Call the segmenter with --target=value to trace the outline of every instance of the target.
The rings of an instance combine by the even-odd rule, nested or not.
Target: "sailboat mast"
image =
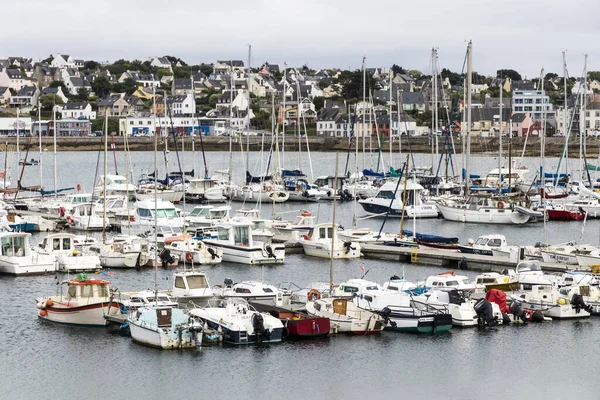
[[[366,106],[366,71],[365,66],[366,56],[364,56],[362,65],[363,79],[363,93],[362,100],[362,125],[365,129],[362,132],[362,139],[363,161],[363,170],[367,169],[366,168],[366,154],[365,156],[366,146],[365,137],[366,131],[366,118],[364,109]]]
[[[39,145],[39,164],[40,184],[40,188],[43,189],[43,166],[42,162],[43,156],[42,139],[41,118],[41,109],[39,99],[38,100],[38,123]]]
[[[432,164],[432,170],[438,158],[438,139],[439,121],[439,117],[438,113],[439,109],[438,104],[438,83],[437,60],[437,48],[433,48],[432,53],[433,71],[433,75],[434,91],[433,89],[434,97],[434,105],[433,116],[434,134],[433,138],[434,142],[432,144],[435,148],[435,153],[434,160]]]
[[[246,171],[249,171],[249,161],[250,155],[249,151],[250,147],[250,105],[251,101],[250,94],[250,75],[251,71],[250,67],[251,61],[251,43],[248,46],[248,70],[246,79],[247,85],[247,98],[248,100],[246,116],[246,127],[247,131],[246,150]]]
[[[589,55],[585,54],[584,63],[584,79],[583,102],[583,114],[585,119],[587,116],[587,98],[588,100],[587,91],[587,59]],[[583,128],[584,128],[583,133],[583,150],[582,152],[584,156],[587,156],[587,127],[584,123]],[[588,179],[589,177],[589,171],[586,165],[586,171],[588,171]]]
[[[155,260],[154,264],[155,292],[155,299],[157,299],[158,287],[158,249],[157,238],[158,234],[157,223],[157,201],[158,197],[157,192],[158,181],[157,183],[158,176],[157,161],[158,141],[158,137],[155,132],[154,139],[154,203],[154,246]],[[183,180],[185,178],[182,176]],[[185,187],[185,183],[183,186]],[[183,197],[185,198],[185,194]],[[129,211],[129,205],[128,208]]]
[[[333,203],[332,236],[331,234],[332,245],[330,253],[330,273],[329,290],[330,296],[333,292],[333,257],[335,245],[336,231],[336,227],[335,222],[336,216],[337,196],[334,195]],[[336,152],[336,160],[335,167],[334,182],[338,183],[337,182],[338,172],[338,166],[339,154],[340,153]]]
[[[389,77],[389,86],[388,101],[389,108],[388,115],[389,115],[388,120],[388,127],[389,143],[390,167],[394,166],[393,165],[393,148],[392,143],[393,145],[392,124],[392,113],[393,109],[392,92],[393,72],[390,68]]]
[[[544,74],[544,70],[542,67],[541,74],[541,80],[542,102],[542,126],[540,130],[540,165],[539,172],[540,186],[543,186],[544,182],[544,167],[543,169],[544,163],[545,142],[546,130],[546,124],[545,120],[546,116],[546,105],[544,87],[544,82],[545,78]]]
[[[499,98],[499,143],[498,166],[498,183],[499,193],[501,193],[502,175],[502,152],[503,148],[502,147],[503,125],[503,93],[502,76],[502,72],[500,73]]]
[[[233,130],[232,126],[233,120],[233,69],[231,64],[230,79],[230,92],[229,115],[229,168],[228,175],[230,184],[232,180],[232,152]]]
[[[282,111],[281,115],[282,131],[282,139],[281,160],[281,168],[285,168],[285,137],[286,115],[286,95],[287,73],[287,62],[284,62],[284,72],[282,100]]]
[[[17,140],[16,138],[17,148],[17,167],[18,167],[20,160],[20,142],[19,144],[20,138],[20,119],[19,121],[20,115],[20,108],[17,108],[17,112],[16,129],[16,134]]]
[[[107,164],[107,159],[108,137],[108,111],[105,114],[105,124],[104,147],[104,161],[103,192],[102,190],[103,198],[103,211],[102,232],[102,237],[103,243],[106,243],[106,186]]]
[[[567,114],[567,76],[566,55],[566,51],[563,51],[563,75],[564,95],[563,118],[564,124],[563,122],[565,140],[567,140],[567,131],[568,127]],[[568,141],[565,146],[565,175],[569,174],[568,173]],[[556,179],[558,180],[558,175]]]
[[[579,135],[580,143],[579,154],[580,176],[580,182],[584,182],[584,170],[585,170],[583,162],[585,133],[585,100],[586,96],[585,94],[587,86],[585,82],[584,84],[583,91],[581,88],[581,80],[579,87],[580,93],[580,112]],[[584,57],[584,65],[583,76],[586,77],[587,75],[587,53]]]
[[[56,124],[56,110],[54,106],[53,109],[53,160],[54,190],[54,194],[55,200],[57,197],[57,189],[58,191],[57,184],[57,142],[56,137],[57,133]],[[49,128],[48,131],[49,133]]]
[[[467,83],[466,87],[467,95],[467,130],[466,145],[465,174],[465,194],[468,195],[469,193],[470,169],[471,127],[471,115],[472,93],[472,41],[469,41],[467,52]]]

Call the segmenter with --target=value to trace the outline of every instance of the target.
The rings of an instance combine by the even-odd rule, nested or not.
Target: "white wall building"
[[[172,132],[179,136],[197,135],[201,134],[208,135],[221,135],[225,132],[227,124],[227,120],[223,118],[217,119],[209,118],[183,117],[173,116],[172,118],[156,117],[150,114],[142,114],[138,115],[131,115],[120,120],[119,134],[133,136],[154,136],[155,132],[162,136],[166,136]]]
[[[539,90],[514,90],[512,97],[512,112],[515,114],[531,113],[532,120],[541,120],[545,115],[545,119],[552,119],[555,115],[552,103],[550,101],[545,91]]]

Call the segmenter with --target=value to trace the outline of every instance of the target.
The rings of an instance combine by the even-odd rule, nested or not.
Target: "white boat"
[[[210,328],[222,333],[224,343],[239,345],[268,342],[281,342],[283,334],[283,324],[279,319],[274,317],[267,313],[261,313],[251,308],[245,300],[239,299],[229,299],[224,301],[223,307],[216,307],[196,308],[189,310],[188,314],[205,322]]]
[[[247,222],[251,224],[253,238],[255,241],[264,242],[270,243],[274,237],[274,233],[268,228],[268,224],[269,226],[271,222],[261,218],[260,214],[260,210],[254,208],[252,209],[238,209],[234,217],[235,220]]]
[[[519,263],[516,268],[516,276],[515,280],[519,283],[520,290],[530,290],[535,287],[541,285],[558,285],[559,277],[552,275],[545,274],[541,269],[539,261],[535,260],[530,261],[523,261]]]
[[[54,322],[73,325],[96,326],[102,326],[106,325],[105,315],[117,315],[122,314],[122,303],[114,298],[109,289],[109,282],[102,280],[92,279],[88,279],[85,274],[79,274],[76,279],[67,281],[67,293],[53,296],[36,299],[37,306],[40,310],[38,316],[42,319]]]
[[[21,232],[0,232],[0,273],[12,275],[30,275],[45,274],[55,272],[56,268],[53,256],[42,254],[35,252],[31,249],[30,242],[31,233]]]
[[[404,216],[411,218],[436,218],[439,214],[436,204],[427,204],[423,202],[422,195],[424,188],[413,180],[407,180],[405,189],[405,183],[388,182],[381,186],[374,197],[359,200],[359,203],[366,212],[373,214],[384,214],[393,217],[401,217],[404,211]]]
[[[212,205],[197,205],[184,218],[185,222],[191,229],[199,227],[210,227],[215,224],[225,222],[229,217],[231,206],[222,206],[216,207]]]
[[[206,244],[199,240],[189,238],[178,241],[173,241],[169,244],[164,246],[164,248],[169,250],[171,254],[179,257],[180,264],[182,262],[201,265],[210,264],[216,264],[221,263],[223,256],[223,252],[221,249],[209,247]]]
[[[287,238],[292,239],[294,232],[298,232],[298,235],[302,236],[315,226],[315,220],[313,215],[305,209],[299,216],[295,217],[293,221],[270,221],[266,226],[276,234]]]
[[[94,189],[94,195],[97,197],[102,197],[105,195],[115,195],[125,197],[131,200],[135,200],[135,195],[137,188],[136,186],[128,182],[124,176],[116,175],[106,175],[106,179],[103,174]]]
[[[424,283],[425,287],[430,288],[452,288],[468,292],[475,290],[475,285],[469,282],[469,279],[466,275],[456,274],[452,271],[448,271],[435,275],[429,276]]]
[[[229,198],[234,201],[240,202],[253,201],[259,201],[266,203],[283,203],[289,199],[289,192],[279,185],[275,185],[270,183],[264,183],[262,184],[256,184],[246,185],[239,187],[231,188],[231,192],[229,194]]]
[[[278,291],[277,287],[258,281],[243,281],[234,284],[230,279],[225,279],[223,286],[218,286],[213,289],[215,296],[225,298],[234,297],[248,299],[274,299]]]
[[[156,197],[162,200],[167,201],[174,203],[179,203],[183,199],[184,193],[184,189],[171,189],[160,186],[156,190]],[[139,186],[135,193],[135,197],[137,201],[146,201],[150,200],[153,201],[155,196],[155,186],[153,183],[148,185]]]
[[[512,186],[516,186],[525,182],[525,178],[524,175],[530,171],[524,168],[512,168],[510,169],[505,167],[500,169],[497,168],[493,169],[487,174],[484,182],[484,186],[494,188],[502,187],[507,188],[510,181]]]
[[[250,224],[246,222],[230,221],[229,223],[217,225],[217,239],[203,239],[204,243],[215,248],[221,249],[223,253],[223,261],[253,265],[260,264],[282,264],[285,259],[285,246],[282,244],[271,244],[255,241],[252,236],[251,228]]]
[[[205,273],[191,269],[173,272],[173,284],[171,294],[179,303],[187,303],[191,302],[196,303],[205,303],[209,300],[214,297],[214,293],[209,284],[208,279]]]
[[[600,218],[600,199],[596,198],[581,198],[570,202],[567,202],[563,204],[565,210],[572,212],[578,212],[582,211],[586,213],[587,218]]]
[[[315,186],[310,186],[304,175],[301,177],[286,177],[285,184],[286,189],[289,194],[289,198],[288,201],[301,201],[308,202],[306,201],[314,202],[318,201],[327,196],[327,191],[323,191]]]
[[[301,237],[299,241],[303,248],[306,255],[324,258],[344,259],[359,258],[361,254],[361,248],[359,243],[355,242],[343,241],[338,235],[338,224],[324,223],[315,226],[306,234]]]
[[[47,255],[54,258],[58,271],[68,272],[81,271],[93,271],[102,268],[98,255],[89,252],[76,249],[74,241],[75,235],[67,233],[56,233],[45,237],[36,249],[36,253]]]
[[[376,313],[361,309],[354,304],[351,300],[339,298],[321,298],[313,301],[309,299],[306,305],[306,310],[309,315],[326,318],[330,319],[331,332],[360,334],[359,335],[380,333],[384,327],[384,319]]]
[[[80,204],[89,203],[92,201],[92,193],[78,193],[64,196],[57,199],[53,199],[37,204],[37,211],[43,212],[48,214],[64,216],[71,212],[75,206]],[[35,206],[32,210],[36,211]]]
[[[365,290],[377,290],[382,288],[375,282],[369,281],[362,279],[350,279],[346,281],[341,283],[334,288],[332,297],[337,298],[345,298],[350,299]]]
[[[480,236],[475,242],[470,238],[467,246],[463,245],[458,245],[460,252],[470,254],[475,254],[493,256],[493,250],[498,250],[502,248],[506,248],[508,245],[505,236],[500,234],[488,234]]]
[[[188,201],[225,201],[226,199],[224,195],[223,187],[219,185],[217,180],[213,179],[190,179],[184,195]]]
[[[475,301],[469,298],[469,294],[457,289],[434,289],[413,297],[416,306],[426,310],[431,308],[435,308],[443,311],[447,310],[452,316],[452,325],[462,327],[472,327],[477,326],[478,318],[474,309]],[[502,316],[500,312],[497,303],[496,305],[497,313],[496,317],[502,320]]]
[[[586,305],[590,307],[589,312],[595,316],[600,315],[600,289],[597,285],[583,284],[575,284],[577,285],[567,286],[560,289],[560,293],[572,299],[574,294],[581,295]]]
[[[160,291],[157,293],[151,290],[144,290],[139,292],[127,293],[128,298],[122,300],[123,305],[130,311],[146,306],[173,307],[177,307],[178,303],[170,298],[168,294]]]
[[[158,199],[155,212],[155,204],[154,200],[149,200],[135,203],[128,216],[126,213],[117,215],[121,222],[121,229],[124,230],[130,229],[131,234],[138,235],[154,231],[154,226],[178,229],[184,228],[184,218],[180,217],[177,208],[170,202]]]
[[[110,222],[107,216],[105,218],[102,207],[95,203],[83,203],[74,206],[71,211],[72,212],[66,214],[66,217],[69,222],[69,228],[74,230],[95,231],[99,231],[109,226]]]
[[[374,312],[383,317],[385,321],[385,329],[402,332],[427,333],[435,333],[447,331],[452,327],[453,319],[446,308],[439,306],[433,307],[422,304],[412,298],[412,296],[401,291],[392,291],[376,289],[367,289],[362,291],[359,295],[353,298],[354,303],[361,309]]]
[[[391,242],[401,239],[398,234],[396,234],[385,232],[380,233],[369,228],[351,228],[337,232],[341,240],[362,243],[374,243]]]
[[[128,319],[131,336],[133,341],[147,346],[163,349],[198,348],[202,346],[203,330],[203,323],[189,317],[183,310],[167,306],[144,306],[130,313]]]
[[[119,236],[111,242],[103,243],[96,243],[89,246],[90,252],[97,254],[99,256],[102,267],[107,268],[139,268],[145,265],[148,261],[148,242],[142,238],[134,237]]]
[[[522,303],[523,308],[538,311],[547,317],[559,319],[565,319],[586,318],[592,315],[586,309],[575,304],[571,304],[572,297],[562,295],[555,287],[548,285],[536,285],[531,288],[531,291],[524,292],[518,295],[511,296],[514,301],[518,301]]]
[[[586,267],[595,263],[593,254],[597,254],[599,250],[597,247],[587,244],[576,245],[573,241],[568,243],[551,246],[547,246],[540,249],[542,260],[545,262],[561,263],[571,265],[578,265]]]
[[[438,197],[437,206],[445,219],[458,222],[497,224],[523,224],[528,222],[530,218],[529,214],[513,210],[503,201],[493,199],[489,197],[471,196],[464,201],[456,201],[446,198]]]

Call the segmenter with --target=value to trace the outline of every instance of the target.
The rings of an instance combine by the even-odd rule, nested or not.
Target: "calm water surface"
[[[539,399],[567,398],[598,399],[595,366],[600,349],[600,322],[597,318],[579,322],[559,321],[535,325],[502,327],[486,331],[454,329],[444,335],[424,336],[385,332],[379,336],[359,337],[341,336],[315,341],[293,342],[260,347],[229,348],[209,347],[199,351],[161,351],[134,344],[130,338],[108,334],[102,329],[66,327],[38,321],[34,298],[56,293],[56,279],[52,276],[19,278],[0,276],[0,297],[6,305],[0,313],[0,329],[2,333],[0,375],[2,398],[11,399],[183,398],[230,398],[273,399],[306,397],[335,399],[380,397],[387,398],[516,398]],[[329,279],[329,261],[298,255],[288,255],[284,265],[264,268],[227,264],[204,268],[212,284],[222,283],[226,276],[234,280],[261,279],[274,284],[290,280],[302,286]],[[511,244],[530,244],[543,239],[542,224],[519,227],[505,227],[451,223],[441,220],[425,220],[416,222],[418,231],[468,238],[491,232],[504,233]],[[361,265],[368,271],[367,278],[382,282],[396,273],[414,281],[440,271],[440,267],[407,265],[391,261],[354,260],[336,262],[333,269],[336,282],[362,275]],[[81,184],[91,191],[96,167],[96,153],[60,153],[59,158],[59,181],[62,186]],[[112,286],[124,291],[154,287],[154,273],[150,270],[140,271],[116,271],[110,278]],[[580,238],[582,225],[578,223],[548,223],[548,242],[558,242]],[[324,221],[331,220],[331,204],[286,204],[275,211],[308,209]],[[335,156],[327,153],[312,153],[315,175],[333,174]],[[152,168],[152,153],[133,153],[134,171]],[[228,167],[227,153],[207,153],[210,170]],[[353,203],[342,203],[338,208],[337,222],[351,226]],[[583,237],[585,241],[598,244],[600,224],[588,220]],[[477,157],[471,161],[483,175],[498,162],[491,158]],[[32,168],[26,171],[23,182],[28,185],[39,184],[39,170]],[[171,271],[159,270],[160,288],[169,288]],[[51,158],[44,168],[44,182],[52,182]],[[399,230],[399,220],[386,222],[385,231]],[[360,225],[379,228],[381,221],[365,220]],[[192,167],[191,153],[185,153],[185,170]],[[422,165],[432,162],[430,156],[421,156],[416,162]],[[233,162],[243,165],[240,153],[235,153]],[[201,168],[201,157],[196,153],[196,172]],[[270,206],[263,206],[264,217],[271,216]],[[254,165],[260,157],[251,153],[250,166]],[[524,160],[532,170],[537,160]],[[237,174],[239,181],[244,170],[241,166]],[[172,152],[170,166],[176,162]],[[123,154],[118,154],[119,161],[123,164]]]

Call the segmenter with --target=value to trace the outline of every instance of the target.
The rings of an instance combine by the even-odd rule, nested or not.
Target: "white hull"
[[[260,245],[248,246],[234,246],[228,243],[224,244],[217,240],[204,239],[204,243],[215,248],[223,250],[223,261],[252,265],[273,264],[283,264],[285,257],[285,248],[281,246],[272,245],[273,253],[275,254],[275,258],[269,256],[264,247]]]
[[[562,263],[570,265],[576,265],[580,262],[579,259],[580,256],[577,256],[560,253],[543,251],[542,249],[541,253],[542,259],[545,262],[558,263]],[[590,257],[585,257],[588,258]]]
[[[600,257],[591,256],[577,255],[579,256],[575,256],[576,260],[576,264],[577,264],[581,267],[585,267],[589,268],[593,265],[600,265]]]
[[[100,262],[103,268],[136,268],[138,261],[138,257],[140,253],[134,253],[119,254],[107,255],[100,255]],[[144,265],[142,258],[144,258],[140,256],[140,266]]]
[[[354,310],[355,317],[340,314],[329,311],[333,308],[325,305],[331,306],[330,299],[325,299],[327,303],[323,303],[319,311],[315,306],[315,302],[310,301],[306,303],[306,310],[308,314],[318,317],[330,318],[331,332],[360,334],[371,333],[379,333],[383,328],[383,324],[380,318],[375,314],[369,311],[363,310]],[[325,311],[323,308],[327,308]]]
[[[62,302],[54,301],[53,307],[46,308],[47,316],[39,315],[42,319],[54,322],[74,325],[97,326],[102,326],[106,325],[106,321],[103,315],[115,315],[120,313],[120,307],[114,305],[109,308],[109,302],[95,303],[87,305],[70,303],[66,300]]]
[[[203,335],[200,331],[195,336],[187,330],[182,331],[181,339],[176,331],[174,332],[141,322],[129,320],[130,333],[133,341],[144,345],[156,348],[165,349],[192,348],[201,346]]]
[[[269,203],[273,202],[278,203],[283,203],[289,199],[289,192],[280,190],[266,191],[256,191],[240,189],[234,189],[230,199],[237,202],[255,201],[259,201]]]
[[[331,259],[331,241],[328,243],[313,242],[301,239],[300,242],[302,244],[305,254],[311,256]],[[333,259],[348,259],[359,258],[361,254],[360,249],[360,244],[353,242],[348,253],[342,243],[335,243],[338,244],[334,247],[333,254]]]
[[[33,264],[27,264],[11,263],[0,261],[0,273],[4,274],[13,275],[41,275],[55,272],[56,268],[54,263]]]
[[[157,192],[157,198],[174,203],[178,203],[182,200],[184,193],[183,191],[165,190]],[[150,192],[146,193],[136,193],[135,196],[138,201],[154,200],[154,192]]]
[[[58,270],[63,272],[72,271],[94,271],[101,268],[101,264],[97,256],[58,256]]]
[[[211,255],[207,252],[193,251],[187,250],[189,251],[180,250],[169,247],[171,254],[179,257],[179,263],[192,263],[201,265],[210,264],[217,264],[221,262],[221,257],[216,257],[213,259]],[[188,261],[186,257],[188,253],[191,253],[193,257],[192,261]]]
[[[458,222],[498,224],[507,224],[511,225],[518,224],[524,224],[528,222],[530,217],[515,211],[511,211],[510,209],[502,209],[488,208],[476,210],[472,210],[465,208],[461,208],[438,204],[438,208],[445,219]]]

